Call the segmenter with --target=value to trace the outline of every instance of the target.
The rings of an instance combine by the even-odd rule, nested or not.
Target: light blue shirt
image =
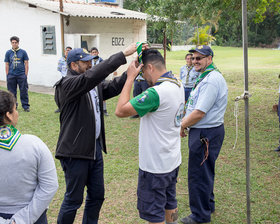
[[[185,65],[181,67],[180,72],[180,79],[181,79],[183,84],[185,88],[191,88],[193,87],[196,80],[199,75],[199,72],[196,72],[194,68],[195,67],[189,67],[186,65]]]
[[[205,116],[201,120],[191,127],[194,128],[207,128],[216,127],[224,123],[224,115],[226,110],[227,102],[228,90],[226,82],[224,78],[220,72],[216,71],[212,71],[204,78],[190,94],[189,102],[187,107],[186,116],[196,109],[201,111],[205,113]]]
[[[62,77],[65,77],[67,73],[68,68],[67,63],[65,57],[61,57],[58,62],[58,65],[57,70],[61,73]]]
[[[96,138],[97,140],[100,134],[101,128],[101,119],[100,114],[101,116],[100,109],[99,100],[96,88],[95,88],[90,91],[91,98],[94,106],[95,119],[96,127]]]
[[[99,57],[98,59],[93,59],[92,62],[92,67],[93,67],[103,61],[103,59]]]

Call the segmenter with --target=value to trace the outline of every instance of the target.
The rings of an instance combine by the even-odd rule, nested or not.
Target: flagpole
[[[249,135],[249,102],[248,81],[248,48],[247,27],[247,0],[242,0],[242,24],[243,46],[244,68],[244,91],[245,113],[245,135],[246,157],[246,190],[247,212],[247,224],[251,224],[251,216],[250,195],[250,156]]]

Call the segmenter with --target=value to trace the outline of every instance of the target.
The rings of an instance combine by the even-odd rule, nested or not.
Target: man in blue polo
[[[14,36],[10,38],[11,46],[12,44],[12,49],[8,50],[5,55],[5,69],[7,77],[7,86],[8,90],[14,94],[15,98],[17,98],[17,86],[19,86],[20,94],[20,98],[22,106],[25,112],[29,112],[30,110],[29,100],[28,95],[28,86],[27,79],[29,67],[28,61],[29,59],[27,54],[25,50],[19,48],[19,38],[15,36]]]
[[[199,74],[200,73],[196,72],[191,60],[192,56],[192,53],[189,53],[185,55],[186,65],[182,66],[180,70],[180,79],[181,79],[184,86],[185,92],[185,101],[187,102],[188,99],[193,86]]]
[[[215,204],[213,191],[215,171],[215,162],[219,154],[224,138],[224,116],[227,104],[228,89],[225,79],[213,63],[212,59],[214,55],[212,49],[208,46],[199,46],[194,50],[190,50],[193,55],[192,60],[196,71],[201,73],[195,83],[188,100],[186,114],[181,125],[181,136],[184,137],[186,136],[185,130],[189,128],[189,141],[188,139],[189,149],[188,180],[190,210],[192,214],[180,220],[185,224],[190,224],[210,222],[211,218],[211,213],[215,212]]]
[[[126,117],[138,114],[140,117],[139,144],[139,171],[137,195],[138,199],[137,206],[140,217],[150,223],[163,224],[177,224],[178,214],[176,195],[176,187],[177,177],[181,160],[180,126],[184,111],[184,88],[182,84],[171,72],[166,70],[165,63],[162,55],[156,50],[148,49],[143,51],[142,55],[143,65],[137,67],[136,62],[132,62],[127,71],[127,79],[124,87],[121,93],[116,109],[116,115],[119,117]],[[130,93],[135,78],[139,73],[142,66],[143,76],[151,87],[139,95],[130,100]]]

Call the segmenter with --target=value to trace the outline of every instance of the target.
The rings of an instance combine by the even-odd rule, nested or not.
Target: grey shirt
[[[22,135],[11,151],[0,149],[0,213],[14,214],[12,218],[18,224],[33,224],[47,208],[58,188],[58,184],[56,170],[52,155],[47,147],[38,137],[31,135]]]

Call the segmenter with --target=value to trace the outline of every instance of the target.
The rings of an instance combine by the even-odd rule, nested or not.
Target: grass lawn
[[[280,175],[280,158],[272,150],[277,146],[279,137],[278,120],[276,113],[272,112],[272,105],[278,102],[278,94],[280,66],[279,60],[280,56],[280,51],[263,49],[249,49],[249,90],[252,95],[249,102],[250,112],[250,144],[251,166],[251,215],[252,223],[280,223],[280,189],[279,185]],[[239,105],[238,128],[238,141],[237,146],[234,150],[235,132],[234,99],[244,92],[242,48],[218,47],[213,47],[215,56],[214,61],[223,74],[227,82],[229,90],[228,104],[225,119],[225,126],[226,134],[223,146],[216,164],[216,178],[215,183],[216,211],[212,217],[212,223],[222,224],[229,223],[246,223],[246,194],[245,161],[244,114],[244,104],[241,100]],[[128,118],[119,120],[114,114],[114,109],[117,102],[117,98],[106,101],[110,116],[105,118],[108,154],[104,156],[105,165],[104,171],[106,194],[100,217],[100,224],[146,223],[138,217],[136,206],[136,196],[138,165],[138,137],[139,119],[133,120]],[[54,154],[59,130],[59,115],[54,113],[56,106],[52,96],[34,93],[30,93],[31,113],[26,113],[19,109],[20,115],[18,127],[22,133],[27,133],[36,135],[42,139]],[[188,157],[187,138],[182,140],[182,151],[183,159],[179,175],[177,187],[177,194],[179,213],[180,218],[190,214],[188,202],[187,177]],[[49,223],[55,223],[65,190],[64,176],[58,160],[56,160],[60,188],[50,206],[48,213]],[[167,67],[178,75],[180,67],[185,64],[184,59],[186,51],[167,52]],[[81,208],[77,214],[75,223],[81,223],[82,215]]]

